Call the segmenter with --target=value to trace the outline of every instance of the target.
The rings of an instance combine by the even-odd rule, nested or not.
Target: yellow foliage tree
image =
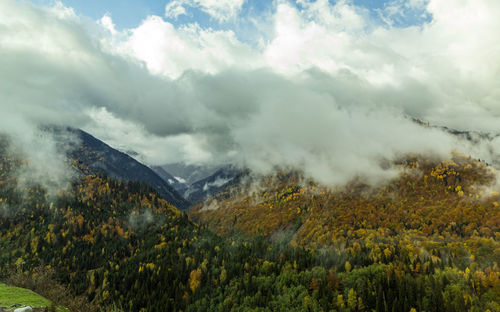
[[[189,286],[192,292],[194,293],[199,287],[201,283],[202,270],[199,268],[198,269],[191,271],[189,281]]]

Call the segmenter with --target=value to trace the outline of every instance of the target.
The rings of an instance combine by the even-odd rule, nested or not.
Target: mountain
[[[342,188],[327,188],[302,177],[299,172],[282,172],[228,188],[195,209],[190,216],[206,224],[197,224],[162,198],[148,185],[89,173],[80,175],[68,188],[49,196],[42,186],[35,182],[18,184],[18,174],[27,169],[26,162],[6,152],[5,144],[0,139],[0,279],[12,285],[49,290],[55,285],[65,286],[79,302],[64,305],[75,311],[451,311],[498,311],[500,299],[500,194],[493,192],[495,179],[490,167],[460,155],[446,162],[414,157],[398,162],[402,174],[388,183],[373,188],[356,180]],[[214,234],[209,228],[215,228],[221,235]],[[50,300],[57,304],[57,300],[44,294]]]
[[[152,187],[167,201],[180,209],[185,209],[190,205],[178,192],[151,169],[128,155],[113,148],[89,134],[81,130],[75,129],[64,129],[62,130],[55,130],[56,136],[59,136],[63,148],[68,151],[68,156],[72,159],[77,162],[77,166],[87,174],[98,174],[103,173],[115,179],[127,181],[135,181],[148,184]],[[78,139],[76,140],[66,140],[68,134],[66,131]]]
[[[187,190],[188,186],[187,184],[180,181],[175,177],[171,174],[166,171],[163,167],[159,166],[151,166],[151,169],[166,182],[172,187],[180,194],[185,194],[183,193]]]
[[[211,175],[217,171],[220,167],[219,166],[203,165],[199,165],[179,163],[174,163],[161,166],[164,170],[170,173],[183,183],[189,185],[195,182],[205,178]]]
[[[231,165],[226,165],[221,167],[194,165],[187,165],[179,163],[152,167],[153,170],[166,182],[184,196],[187,201],[193,204],[203,201],[220,192],[225,188],[239,182],[240,177],[244,175],[245,171],[240,170]]]
[[[209,176],[195,182],[188,186],[184,193],[185,199],[192,203],[198,203],[205,200],[218,193],[227,187],[237,184],[240,179],[244,174],[244,172],[235,168],[232,166],[226,166],[219,169]]]

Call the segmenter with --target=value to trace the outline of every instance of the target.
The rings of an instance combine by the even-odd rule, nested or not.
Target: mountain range
[[[208,177],[192,184],[205,200],[189,209],[189,215],[179,210],[166,199],[180,200],[167,183],[148,185],[146,177],[154,182],[162,179],[147,167],[80,130],[69,130],[75,140],[61,140],[61,148],[66,148],[73,167],[81,173],[68,189],[50,197],[37,183],[18,185],[18,174],[26,161],[8,153],[9,141],[0,140],[0,278],[10,284],[34,289],[59,305],[58,298],[50,289],[68,289],[74,300],[64,304],[74,311],[400,311],[498,311],[500,299],[500,195],[495,190],[495,171],[488,165],[464,155],[454,154],[452,158],[439,160],[423,156],[410,155],[392,163],[401,174],[383,184],[370,186],[357,179],[337,188],[325,186],[305,177],[298,171],[278,171],[269,176],[257,177],[230,167],[218,170]],[[211,197],[205,191],[219,192]]]
[[[67,151],[69,158],[76,162],[78,168],[88,174],[104,174],[115,179],[127,181],[135,181],[148,184],[152,187],[167,201],[182,210],[186,210],[190,205],[198,203],[216,194],[226,187],[237,181],[236,177],[241,176],[242,171],[228,165],[224,167],[184,165],[179,163],[161,166],[153,166],[149,167],[139,162],[131,156],[108,145],[83,130],[70,128],[64,129],[51,128],[51,130],[59,140],[61,149]],[[167,172],[166,167],[173,171],[176,175]],[[73,139],[68,140],[72,135]]]

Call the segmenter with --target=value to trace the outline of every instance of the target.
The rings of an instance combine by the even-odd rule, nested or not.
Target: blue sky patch
[[[170,1],[146,0],[88,0],[84,1],[78,0],[61,0],[64,5],[74,8],[77,14],[84,15],[96,20],[100,18],[107,13],[110,14],[118,30],[137,27],[148,15],[156,15],[164,18],[176,26],[196,22],[203,28],[224,29],[235,28],[232,26],[237,26],[235,32],[239,28],[248,30],[248,26],[241,25],[245,17],[251,16],[255,16],[271,12],[273,8],[272,2],[267,0],[249,0],[243,6],[241,15],[243,19],[224,23],[220,23],[198,8],[186,7],[187,15],[182,15],[175,19],[166,19],[165,17],[165,5]],[[429,21],[431,17],[423,11],[410,9],[403,7],[406,1],[364,0],[353,0],[352,4],[362,7],[367,8],[373,18],[383,23],[384,21],[381,17],[386,7],[394,3],[403,3],[402,7],[404,11],[391,17],[392,25],[398,27],[404,27],[422,24]],[[31,0],[32,3],[45,5],[53,3],[53,0]]]

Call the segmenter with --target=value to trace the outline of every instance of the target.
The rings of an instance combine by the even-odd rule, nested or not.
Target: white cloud
[[[166,5],[165,10],[165,15],[167,18],[171,18],[176,19],[181,15],[187,15],[187,12],[182,1],[171,1]]]
[[[234,20],[238,15],[242,8],[246,0],[172,0],[165,6],[165,16],[168,18],[172,18],[176,19],[178,16],[187,14],[186,7],[197,8],[206,13],[219,22],[226,22],[230,20]]]
[[[152,165],[159,165],[176,162],[182,160],[188,163],[206,163],[212,161],[210,154],[205,151],[202,145],[203,141],[196,138],[188,134],[182,134],[170,136],[159,136],[151,134],[141,125],[127,120],[119,119],[102,107],[88,110],[86,114],[93,120],[82,127],[82,128],[103,140],[113,147],[124,152],[129,152],[137,153],[139,160]]]
[[[113,22],[110,14],[108,13],[107,12],[99,21],[102,26],[109,31],[112,35],[116,35],[118,33]]]
[[[251,68],[256,66],[258,56],[252,48],[238,40],[233,31],[218,31],[202,29],[196,24],[192,24],[178,28],[156,16],[150,16],[140,26],[132,31],[129,39],[124,46],[132,55],[146,63],[151,72],[164,75],[176,79],[186,70],[197,70],[213,74],[228,68]]]
[[[241,42],[233,31],[205,29],[196,24],[175,26],[159,17],[149,16],[138,28],[118,33],[111,31],[112,21],[109,16],[99,23],[83,20],[64,8],[39,9],[13,0],[3,0],[0,5],[0,100],[3,116],[14,116],[27,124],[54,123],[82,127],[122,150],[135,150],[145,162],[152,164],[180,161],[218,163],[235,162],[262,173],[279,166],[303,169],[307,174],[325,183],[340,183],[357,176],[368,176],[372,182],[395,173],[383,164],[406,153],[430,153],[445,157],[452,148],[487,159],[492,156],[487,150],[498,151],[497,141],[491,141],[492,149],[473,147],[438,130],[430,130],[415,125],[408,116],[451,127],[500,132],[500,88],[497,83],[500,70],[500,45],[496,32],[500,25],[500,2],[484,0],[463,0],[459,2],[432,0],[424,6],[432,21],[418,27],[401,28],[378,24],[369,18],[367,12],[348,1],[340,1],[333,5],[326,1],[301,1],[300,9],[286,1],[276,2],[270,39],[257,48]]]
[[[333,8],[326,2],[320,1],[306,7],[304,11],[300,11],[294,6],[288,3],[279,4],[274,16],[275,30],[275,36],[268,46],[264,49],[264,56],[268,65],[279,72],[284,73],[297,73],[312,67],[318,67],[325,71],[333,72],[343,68],[350,69],[349,64],[341,64],[338,55],[345,56],[347,51],[351,51],[353,38],[345,33],[345,27],[357,31],[363,28],[362,19],[353,12],[345,13],[351,10],[348,6],[340,2]]]

